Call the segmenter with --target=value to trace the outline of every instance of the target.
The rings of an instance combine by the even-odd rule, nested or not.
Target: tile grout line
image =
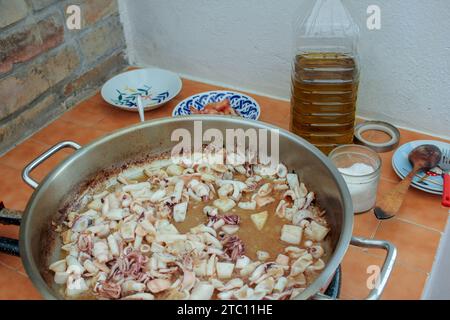
[[[427,226],[423,225],[418,223],[404,218],[398,217],[396,217],[397,220],[406,223],[408,223],[417,227],[421,227],[428,230],[429,231],[437,232],[438,233],[442,236],[443,234],[443,232],[437,229]]]
[[[95,122],[90,125],[84,125],[79,123],[64,119],[57,119],[63,121],[64,121],[83,128],[93,128],[108,117],[107,115],[102,115],[101,119]],[[97,114],[87,111],[82,111],[91,115],[96,116]],[[69,110],[69,112],[75,109],[76,107],[74,108]]]
[[[382,175],[381,174],[381,179],[385,181],[393,183],[398,183],[402,181],[398,178],[398,179],[389,178]]]
[[[10,165],[6,163],[0,163],[0,166],[3,166],[8,168],[11,169],[16,170],[14,171],[19,171],[21,174],[21,170],[11,166],[12,165]]]
[[[377,225],[375,229],[371,235],[370,239],[375,239],[375,236],[381,225],[381,221],[379,221],[378,220]]]
[[[443,250],[442,248],[444,245],[443,241],[446,239],[445,235],[448,231],[448,225],[447,225],[439,241],[439,243],[436,252],[434,256],[432,267],[430,273],[424,286],[423,289],[421,297],[423,297],[426,289],[428,291],[432,289],[428,288],[428,282],[431,278],[431,276],[436,267],[436,264],[438,260],[438,258],[442,258],[441,254]],[[447,220],[450,220],[450,216],[449,214],[449,219]]]
[[[10,265],[0,260],[0,265],[4,267],[21,275],[27,278],[29,278],[29,276],[25,273],[20,270],[20,269]],[[20,257],[16,257],[19,258],[20,260]]]
[[[12,271],[19,273],[19,270],[16,268],[2,261],[0,261],[0,265]]]

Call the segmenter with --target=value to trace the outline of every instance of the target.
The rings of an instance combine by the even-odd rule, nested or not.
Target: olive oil
[[[313,53],[300,53],[295,57],[292,76],[291,99],[291,131],[309,141],[327,154],[338,145],[352,143],[353,139],[355,119],[355,113],[359,80],[359,72],[356,60],[352,56],[342,53],[321,52]]]

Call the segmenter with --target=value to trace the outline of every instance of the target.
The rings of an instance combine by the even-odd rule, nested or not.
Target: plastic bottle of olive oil
[[[299,19],[295,29],[295,54],[292,71],[291,104],[291,131],[312,143],[325,153],[328,153],[338,145],[353,143],[355,115],[359,78],[359,68],[357,50],[359,35],[359,29],[340,0],[304,0],[302,11],[305,15]]]

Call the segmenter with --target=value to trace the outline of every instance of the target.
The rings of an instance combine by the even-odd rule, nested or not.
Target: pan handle
[[[0,224],[9,225],[20,225],[21,219],[21,212],[14,210],[6,209],[3,203],[4,202],[0,202]],[[0,237],[0,252],[2,252],[11,255],[19,256],[19,244],[18,240]]]
[[[386,251],[386,257],[384,261],[379,275],[379,279],[378,284],[375,288],[371,290],[365,300],[378,300],[381,296],[386,286],[388,280],[392,271],[396,259],[397,253],[397,249],[391,242],[383,240],[369,239],[357,237],[352,237],[351,242],[352,245],[364,248],[371,248],[382,249]]]
[[[22,173],[22,177],[24,181],[34,189],[36,189],[39,184],[33,179],[30,176],[31,171],[41,164],[50,157],[60,150],[66,148],[72,148],[76,150],[80,149],[81,147],[80,145],[72,141],[64,141],[55,145],[40,155],[35,159],[28,164],[24,169]]]
[[[3,253],[10,255],[16,256],[20,256],[19,245],[19,241],[15,239],[6,238],[4,237],[0,237],[0,252]]]
[[[3,202],[0,202],[0,224],[7,225],[20,225],[22,215],[22,211],[13,210],[5,208]]]
[[[376,286],[370,291],[368,296],[364,299],[369,300],[379,300],[384,290],[393,268],[396,258],[397,254],[397,250],[395,246],[388,241],[372,239],[368,239],[359,237],[352,237],[351,241],[350,243],[355,246],[365,248],[372,248],[381,249],[385,250],[387,254],[382,266],[380,273],[378,277],[378,282]],[[313,299],[318,300],[327,300],[332,299],[324,294],[319,293],[314,296]]]

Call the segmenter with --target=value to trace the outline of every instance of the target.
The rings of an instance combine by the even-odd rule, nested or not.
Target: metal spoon
[[[141,123],[142,122],[146,121],[145,120],[144,113],[144,109],[143,105],[142,98],[139,94],[137,97],[137,105],[139,113]]]
[[[442,156],[442,154],[439,148],[433,145],[421,145],[410,152],[408,159],[413,166],[412,171],[393,189],[383,197],[381,199],[377,204],[374,210],[375,215],[378,219],[383,220],[391,218],[398,212],[403,202],[405,195],[408,190],[413,178],[417,172],[424,170],[428,170],[436,166],[439,162]]]

